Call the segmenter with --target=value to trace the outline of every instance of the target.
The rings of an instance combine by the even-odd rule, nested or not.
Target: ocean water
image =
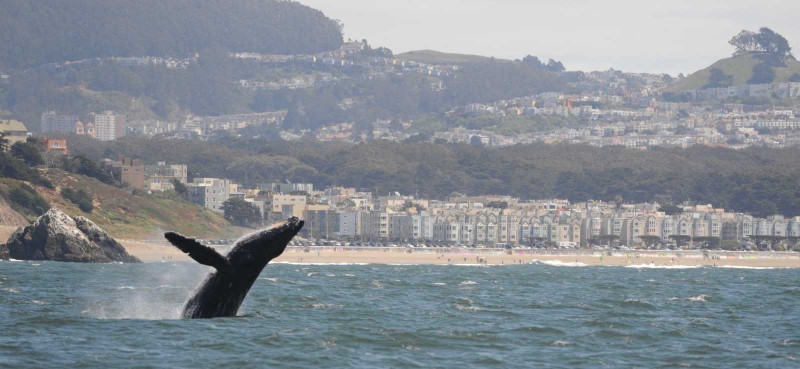
[[[0,262],[0,368],[72,367],[77,368],[137,367],[200,368],[231,367],[276,368],[596,368],[600,367],[725,368],[800,368],[800,271],[707,268],[667,269],[608,267],[578,267],[540,264],[499,267],[270,264],[264,271],[240,310],[240,317],[208,320],[177,320],[183,302],[209,269],[193,264],[86,265],[49,262]]]

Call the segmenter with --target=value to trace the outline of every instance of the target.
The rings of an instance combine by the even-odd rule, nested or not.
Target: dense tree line
[[[659,200],[667,204],[689,200],[764,216],[773,214],[800,215],[800,149],[795,148],[782,150],[755,148],[737,151],[717,148],[697,147],[686,149],[654,149],[649,151],[631,150],[618,147],[599,148],[580,145],[530,145],[501,148],[483,148],[469,145],[375,142],[354,145],[338,143],[295,142],[231,139],[213,143],[203,142],[129,138],[113,143],[100,143],[77,137],[70,141],[71,149],[97,159],[104,156],[128,155],[150,162],[168,160],[189,164],[190,177],[208,176],[227,177],[251,186],[268,181],[309,181],[321,186],[337,185],[352,186],[385,194],[394,191],[434,198],[444,198],[454,192],[470,194],[505,194],[526,198],[565,197],[573,201],[596,200],[638,202]]]
[[[321,12],[292,1],[262,0],[136,0],[86,0],[52,1],[0,0],[0,69],[26,67],[49,63],[113,56],[139,56],[188,57],[201,50],[217,47],[232,51],[291,54],[310,53],[337,49],[342,43],[341,27],[336,21],[326,18]]]

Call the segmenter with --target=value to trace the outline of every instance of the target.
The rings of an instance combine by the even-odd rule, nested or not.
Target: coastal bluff
[[[0,244],[0,259],[37,260],[45,260],[69,262],[100,263],[120,262],[133,263],[140,263],[139,259],[127,253],[124,247],[89,219],[80,216],[74,218],[54,208],[40,217],[32,224],[19,229],[13,233],[5,245]]]

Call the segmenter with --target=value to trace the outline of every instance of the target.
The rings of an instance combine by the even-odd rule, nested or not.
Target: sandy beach
[[[610,255],[606,252],[586,250],[582,251],[515,250],[511,251],[491,249],[419,249],[389,248],[381,249],[318,247],[288,247],[284,254],[273,262],[313,264],[390,264],[445,265],[491,265],[495,266],[536,263],[570,266],[602,266],[675,267],[716,266],[762,268],[800,268],[800,253],[721,252],[685,251],[681,252],[669,251],[615,252]],[[191,261],[187,256],[165,242],[121,240],[128,252],[146,262],[177,261]],[[219,252],[225,252],[227,248],[221,247]]]

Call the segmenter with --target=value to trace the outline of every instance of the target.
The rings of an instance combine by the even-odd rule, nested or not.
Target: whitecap
[[[435,282],[431,284],[437,286],[443,286],[447,284],[445,283],[439,282]]]
[[[666,265],[644,264],[635,264],[633,265],[626,265],[625,268],[642,269],[692,269],[701,268],[701,266],[697,266],[675,265]]]
[[[684,298],[676,297],[672,297],[667,300],[671,301],[674,301],[679,300],[683,301],[700,302],[708,302],[708,296],[704,294],[703,294],[693,297]]]
[[[462,286],[477,285],[477,282],[471,281],[467,280],[469,281],[460,282],[462,283],[458,284]]]
[[[760,270],[764,270],[783,269],[787,269],[789,268],[771,267],[761,267],[747,266],[725,265],[716,266],[717,268],[730,269],[741,269]]]
[[[343,306],[344,305],[336,304],[328,304],[320,303],[316,303],[311,305],[312,308],[317,309],[337,308],[342,308]]]
[[[1,290],[11,293],[19,293],[19,290],[14,288],[4,288]]]
[[[456,310],[463,311],[472,312],[483,311],[484,309],[479,307],[473,306],[467,306],[459,304],[454,304],[453,306]]]
[[[133,290],[137,289],[136,287],[128,286],[122,286],[115,288],[118,290]]]
[[[551,266],[568,267],[585,267],[589,265],[579,262],[564,262],[557,260],[537,260],[535,259],[530,262],[533,264],[542,264]]]
[[[703,294],[701,294],[701,295],[693,297],[688,298],[687,301],[700,302],[707,302],[707,300],[708,296]]]
[[[45,301],[37,300],[33,300],[30,302],[36,305],[45,305],[48,303]]]
[[[571,344],[571,343],[567,341],[557,340],[555,341],[554,341],[549,345],[554,346],[567,346]]]

